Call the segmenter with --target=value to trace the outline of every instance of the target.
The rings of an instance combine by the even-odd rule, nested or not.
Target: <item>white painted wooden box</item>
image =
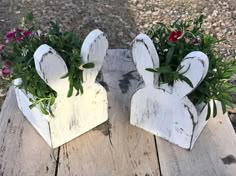
[[[159,74],[147,71],[146,68],[159,68],[159,57],[152,41],[146,34],[140,34],[135,39],[132,46],[132,51],[133,59],[138,71],[144,82],[133,95],[131,102],[131,113],[130,121],[132,125],[142,128],[179,146],[186,149],[192,149],[194,144],[207,122],[206,120],[207,112],[207,106],[195,107],[192,102],[188,99],[187,95],[197,87],[207,74],[209,63],[208,57],[203,53],[199,51],[195,51],[188,54],[182,61],[180,65],[183,68],[179,71],[185,75],[193,84],[193,88],[186,83],[180,80],[176,81],[173,86],[158,83]]]
[[[18,105],[20,109],[29,121],[44,139],[53,149],[73,139],[104,122],[108,119],[107,106],[107,92],[101,85],[95,82],[95,80],[101,67],[108,48],[108,42],[103,32],[99,30],[94,30],[85,39],[81,49],[82,63],[94,62],[95,67],[91,69],[85,69],[83,73],[84,82],[83,85],[84,93],[78,96],[74,95],[68,99],[67,94],[69,87],[69,82],[68,78],[61,78],[68,72],[67,67],[64,61],[56,52],[56,51],[46,44],[42,45],[35,51],[34,56],[35,65],[38,73],[43,80],[54,90],[57,92],[57,97],[52,109],[54,117],[42,114],[37,106],[31,109],[29,107],[30,103],[29,98],[33,96],[25,93],[25,91],[15,87],[15,91]],[[14,81],[15,85],[20,85],[20,78]]]

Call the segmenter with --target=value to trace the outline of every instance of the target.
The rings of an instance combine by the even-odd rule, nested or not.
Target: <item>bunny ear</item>
[[[67,78],[61,78],[64,76],[68,73],[68,70],[66,65],[63,59],[58,55],[54,49],[49,46],[45,44],[43,44],[35,51],[34,55],[34,59],[35,65],[37,72],[42,79],[53,89],[57,92],[59,93],[66,92],[65,86],[66,88],[68,87],[69,89],[69,82]]]
[[[81,49],[81,53],[82,61],[84,64],[89,63],[94,63],[94,68],[89,69],[85,69],[83,73],[83,77],[85,82],[95,82],[96,77],[102,66],[108,47],[108,41],[104,33],[101,31],[97,29],[93,31],[89,33],[89,34],[84,41]]]
[[[142,77],[144,81],[147,86],[151,86],[156,85],[157,81],[158,83],[159,74],[155,74],[150,72],[145,69],[148,68],[158,68],[159,66],[159,58],[155,47],[151,39],[145,34],[140,34],[134,39],[132,47],[132,53],[133,59],[139,73]]]
[[[195,89],[201,82],[205,77],[208,71],[209,63],[208,57],[203,53],[199,51],[196,51],[189,53],[183,60],[180,65],[180,68],[179,73],[183,73],[183,77],[184,76],[190,80],[192,84],[192,86],[191,88],[190,84],[185,81],[178,80],[174,83],[173,90],[173,94],[174,94],[181,98],[187,95]]]

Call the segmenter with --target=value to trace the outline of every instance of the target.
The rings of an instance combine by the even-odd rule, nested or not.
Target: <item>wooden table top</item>
[[[0,122],[0,176],[76,176],[165,176],[236,176],[236,136],[232,126],[228,119],[227,115],[219,115],[215,118],[210,120],[200,136],[191,152],[180,148],[143,130],[129,124],[130,99],[135,89],[140,82],[135,79],[128,72],[135,70],[129,51],[124,49],[118,49],[114,50],[109,50],[103,68],[103,84],[108,88],[109,116],[109,121],[101,125],[66,144],[54,150],[49,147],[18,109],[14,92],[11,87],[1,111]]]

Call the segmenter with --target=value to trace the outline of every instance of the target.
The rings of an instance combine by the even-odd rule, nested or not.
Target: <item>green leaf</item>
[[[94,63],[87,63],[82,66],[82,67],[86,69],[94,68],[95,64],[94,66]]]
[[[29,101],[33,103],[34,101],[34,99],[33,98],[29,98]]]
[[[70,83],[69,89],[67,95],[67,97],[71,97],[73,93],[73,87]]]
[[[176,46],[176,44],[172,42],[167,42],[169,46],[174,47]]]
[[[78,91],[80,91],[81,94],[83,94],[83,89],[82,84],[78,84]],[[77,92],[77,96],[78,94],[79,92]]]
[[[180,17],[176,19],[172,25],[171,23],[171,26],[172,28],[176,26],[176,23],[177,25],[180,20]]]
[[[83,82],[83,72],[80,70],[78,74],[80,83],[81,85]]]
[[[45,108],[44,107],[42,103],[39,103],[40,107],[40,110],[43,114],[48,115],[49,114]]]
[[[182,75],[181,78],[181,80],[185,81],[191,88],[195,88],[194,87],[192,83],[187,77]]]
[[[65,74],[67,75],[62,76],[61,79],[63,79],[69,76],[69,72],[67,73]]]
[[[217,113],[217,108],[215,100],[213,100],[213,118],[216,117]]]
[[[31,109],[35,107],[36,105],[36,103],[31,103],[33,104],[29,105],[30,110]]]
[[[56,22],[51,21],[50,24],[50,26],[49,33],[53,35],[59,35],[60,33],[60,29],[58,25],[59,24],[54,23]]]
[[[73,39],[74,33],[70,32],[65,32],[63,36],[64,38],[64,40],[70,40],[72,37]]]
[[[227,101],[232,103],[232,98],[230,94],[226,93],[221,93],[220,96],[222,100],[227,100]]]
[[[230,106],[233,110],[234,107],[232,101],[228,101],[227,99],[221,99],[220,102],[221,100],[224,104]]]
[[[209,119],[211,114],[211,109],[209,101],[207,104],[208,107],[206,120],[208,120]]]
[[[228,89],[227,88],[227,92],[234,93],[236,92],[236,87],[232,87]]]
[[[161,73],[166,74],[171,74],[176,73],[176,72],[172,70],[169,66],[161,66],[163,67],[155,68],[156,72],[160,73],[161,75]]]
[[[34,19],[33,14],[32,12],[28,13],[26,16],[26,20],[29,21],[33,21],[33,17]]]
[[[175,47],[171,47],[168,51],[166,57],[166,64],[167,64],[171,63],[172,57],[175,50]]]
[[[221,101],[222,111],[224,115],[226,112],[226,107],[225,103]]]
[[[234,74],[230,72],[226,72],[224,73],[223,74],[222,78],[224,79],[228,79]]]
[[[51,106],[55,103],[55,99],[56,99],[53,95],[50,99],[49,105]]]
[[[158,71],[156,69],[152,68],[146,68],[145,70],[147,71],[156,73]]]
[[[49,107],[49,114],[53,117],[55,117],[51,109],[51,107]]]

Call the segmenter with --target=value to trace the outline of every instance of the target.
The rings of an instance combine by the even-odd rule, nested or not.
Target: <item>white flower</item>
[[[162,50],[165,52],[166,52],[169,50],[167,49]]]
[[[40,30],[38,30],[37,33],[38,36],[41,36],[42,35],[42,31]]]
[[[29,50],[30,49],[23,48],[22,50],[22,54],[21,52],[22,56],[24,56],[24,58],[27,54]]]

